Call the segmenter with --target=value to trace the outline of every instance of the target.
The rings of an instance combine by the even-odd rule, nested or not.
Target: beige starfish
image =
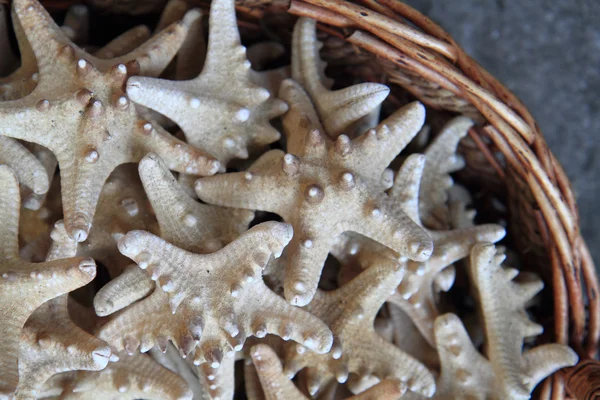
[[[428,235],[397,207],[392,208],[384,191],[389,185],[385,182],[386,168],[404,146],[419,129],[424,119],[424,108],[418,103],[410,104],[383,121],[376,129],[352,141],[341,135],[335,143],[321,134],[319,122],[307,96],[297,84],[288,80],[282,85],[281,96],[292,106],[283,121],[287,139],[288,155],[279,150],[269,151],[257,160],[248,171],[197,180],[196,191],[201,200],[214,204],[275,212],[294,227],[296,232],[288,250],[289,262],[286,269],[285,296],[292,304],[304,306],[312,299],[326,258],[337,237],[345,231],[352,231],[371,238],[414,260],[424,261],[432,254],[432,242]]]
[[[272,222],[267,222],[256,226],[219,251],[208,255],[200,255],[184,251],[151,234],[140,231],[129,232],[118,244],[121,252],[131,258],[155,278],[168,296],[171,310],[185,325],[163,327],[161,334],[174,341],[185,356],[197,345],[194,361],[197,365],[207,362],[215,368],[219,366],[225,353],[233,353],[233,349],[241,349],[246,338],[252,335],[262,336],[271,333],[302,343],[320,353],[328,351],[331,345],[331,334],[324,325],[304,311],[292,307],[269,290],[261,280],[261,271],[271,254],[278,256],[291,238],[292,230],[289,225]],[[142,344],[154,340],[147,324],[141,332],[130,332],[134,336],[140,336]]]
[[[267,344],[258,344],[251,349],[252,362],[261,384],[260,393],[261,397],[256,396],[250,400],[261,398],[267,400],[277,400],[281,399],[298,400],[308,400],[284,373],[279,359],[276,353]],[[370,400],[374,399],[389,400],[393,400],[401,398],[403,392],[400,388],[400,382],[392,380],[385,380],[366,391],[358,395],[349,397],[345,400]]]
[[[344,383],[351,373],[360,378],[372,376],[380,380],[390,378],[402,381],[402,391],[408,390],[430,396],[436,391],[433,377],[426,367],[418,361],[382,338],[374,329],[375,316],[389,295],[400,283],[404,276],[404,271],[397,262],[389,262],[375,265],[362,272],[359,276],[338,289],[326,292],[318,290],[312,302],[307,305],[307,310],[327,323],[334,335],[334,344],[329,354],[320,355],[298,346],[288,345],[285,356],[285,370],[290,378],[302,369],[306,368],[309,394],[314,395],[322,387],[334,380]]]
[[[131,400],[139,399],[156,400],[172,399],[177,400],[192,400],[192,393],[186,383],[181,377],[156,363],[150,356],[143,354],[128,355],[120,353],[118,362],[111,363],[104,370],[95,372],[79,372],[74,379],[64,390],[60,398],[66,400],[85,400],[108,399]]]
[[[322,82],[324,75],[323,71],[324,67],[319,55],[322,44],[316,37],[316,21],[308,18],[300,18],[296,23],[293,34],[292,45],[292,78],[300,84],[309,94],[317,110],[326,132],[330,137],[335,138],[343,133],[345,129],[362,117],[370,113],[380,105],[389,93],[389,88],[385,85],[373,83],[363,83],[335,91],[330,91]]]
[[[27,188],[35,194],[41,195],[46,193],[49,189],[50,183],[48,175],[41,161],[22,144],[17,140],[0,135],[0,163],[9,166],[17,175],[20,185]]]
[[[186,20],[169,28],[129,55],[110,60],[100,60],[84,52],[67,39],[40,4],[34,0],[15,0],[13,6],[37,60],[40,79],[34,91],[23,99],[0,103],[0,134],[40,144],[50,149],[56,155],[60,167],[65,224],[70,235],[80,242],[87,238],[102,185],[117,165],[140,160],[147,152],[154,151],[162,155],[172,169],[198,174],[213,174],[220,168],[220,164],[203,153],[177,140],[158,126],[139,119],[136,110],[121,89],[130,71],[138,65],[143,73],[159,73],[172,57],[186,34]]]
[[[267,90],[253,84],[250,78],[250,62],[245,59],[245,48],[241,46],[235,18],[234,0],[218,0],[212,2],[210,14],[208,53],[202,72],[198,77],[188,81],[169,81],[138,77],[129,78],[126,91],[133,101],[162,113],[177,123],[183,131],[189,143],[205,150],[225,165],[233,158],[246,158],[255,148],[269,144],[279,139],[279,133],[269,124],[269,120],[283,114],[288,109],[282,101],[269,101],[275,95]]]
[[[34,311],[25,324],[21,337],[19,355],[19,382],[15,394],[17,399],[36,399],[43,387],[46,380],[55,374],[75,370],[100,370],[106,368],[111,352],[110,347],[104,342],[87,333],[71,321],[67,308],[68,295],[64,294],[46,302]],[[61,221],[56,226],[52,232],[53,244],[45,260],[52,261],[74,256],[76,251],[76,242],[69,238]]]
[[[20,260],[17,237],[18,231],[20,202],[19,189],[15,174],[7,166],[0,166],[0,216],[2,220],[0,227],[0,336],[2,340],[0,346],[0,395],[8,395],[15,390],[19,381],[18,374],[18,362],[19,340],[22,328],[33,311],[47,301],[62,294],[67,293],[90,282],[95,276],[96,270],[94,261],[90,259],[72,258],[39,263],[31,263]]]

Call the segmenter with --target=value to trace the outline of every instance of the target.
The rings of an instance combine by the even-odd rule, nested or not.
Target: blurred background
[[[402,0],[428,16],[448,31],[463,48],[523,101],[536,119],[552,151],[563,165],[572,183],[579,207],[582,232],[592,253],[596,266],[600,269],[600,143],[600,0],[528,0],[524,1],[502,0]]]

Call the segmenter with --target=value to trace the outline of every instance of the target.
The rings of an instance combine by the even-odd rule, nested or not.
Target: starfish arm
[[[17,141],[8,137],[0,136],[0,163],[10,166],[14,170],[18,177],[20,183],[29,188],[36,194],[42,194],[47,192],[49,188],[49,181],[47,173],[42,164],[30,151]]]
[[[172,314],[167,294],[157,287],[151,295],[110,316],[107,323],[101,327],[97,334],[99,338],[106,341],[118,351],[124,351],[129,354],[134,354],[138,348],[141,352],[145,352],[157,346],[161,351],[165,352],[169,339],[184,357],[188,354],[183,350],[185,342],[185,337],[189,334],[185,318],[180,314]]]
[[[190,25],[202,16],[198,10],[192,10],[187,12],[182,20],[171,25],[152,37],[145,43],[129,53],[119,57],[110,60],[114,65],[119,64],[125,64],[130,61],[134,60],[138,62],[140,67],[140,75],[156,77],[160,75],[174,57],[187,36]]]
[[[130,29],[109,42],[94,53],[94,57],[101,59],[109,59],[129,53],[140,46],[150,38],[151,34],[150,30],[146,25],[141,25]]]
[[[287,139],[286,147],[288,152],[299,156],[303,156],[305,152],[307,137],[312,130],[324,131],[319,118],[308,95],[300,85],[295,81],[291,79],[287,79],[283,81],[279,90],[279,97],[289,104],[289,110],[282,119],[284,131]]]
[[[20,200],[19,187],[16,175],[12,169],[4,165],[0,165],[0,214],[2,217],[2,222],[0,225],[0,257],[7,258],[18,257],[19,251],[18,240],[19,228]]]
[[[179,0],[169,0],[161,13],[160,18],[156,26],[155,31],[158,32],[162,31],[170,25],[182,19],[188,10],[189,6],[185,1]]]
[[[434,210],[439,207],[446,207],[446,203],[448,198],[447,191],[452,185],[453,181],[449,174],[458,170],[464,167],[464,160],[456,154],[457,148],[460,140],[467,135],[468,130],[474,125],[473,121],[465,117],[457,117],[448,122],[442,129],[440,133],[427,148],[425,152],[426,160],[420,192],[420,200],[419,204],[421,216],[426,224],[431,224],[435,223]]]
[[[213,368],[208,362],[196,367],[196,371],[201,385],[205,388],[205,396],[198,400],[211,399],[234,399],[235,383],[235,357],[225,357],[219,367]]]
[[[413,102],[403,107],[384,120],[375,128],[360,136],[352,141],[352,156],[350,160],[353,170],[360,171],[362,175],[379,182],[384,171],[420,130],[425,120],[425,108],[420,102]]]
[[[78,374],[71,387],[66,389],[60,397],[66,400],[94,400],[100,398],[117,398],[125,400],[143,399],[156,400],[167,399],[192,400],[192,391],[188,388],[186,383],[181,377],[156,363],[150,356],[143,354],[132,355],[120,354],[118,362],[112,363],[104,370],[96,372],[83,372]]]
[[[57,163],[56,157],[54,155],[50,150],[40,145],[33,143],[28,143],[26,146],[33,155],[37,158],[44,169],[50,186],[55,174]],[[38,194],[34,192],[25,195],[22,200],[24,208],[31,210],[39,210],[44,203],[49,192],[48,191],[42,194]]]
[[[204,37],[204,32],[202,24],[202,18],[199,18],[190,24],[188,34],[179,51],[177,56],[174,75],[177,80],[186,80],[191,79],[197,76],[201,73],[204,63],[206,55],[206,43]]]
[[[21,262],[13,268],[4,268],[0,277],[0,335],[3,339],[0,346],[0,394],[14,391],[18,383],[17,355],[21,330],[30,314],[43,303],[53,298],[71,291],[88,283],[95,277],[96,269],[92,259],[73,258],[36,264]],[[24,298],[24,302],[17,301]]]
[[[218,74],[225,64],[231,68],[230,79],[238,81],[247,79],[250,62],[246,60],[246,50],[241,44],[235,13],[234,0],[218,0],[211,3],[209,19],[209,38],[207,48],[207,55],[203,70],[203,74]]]
[[[405,160],[397,174],[393,186],[390,188],[389,195],[393,202],[409,216],[417,225],[422,225],[419,214],[419,191],[424,167],[426,159],[424,155],[420,154],[412,154]]]
[[[155,283],[142,271],[135,265],[130,265],[123,273],[116,278],[110,281],[98,291],[94,298],[94,308],[97,315],[103,317],[111,314],[126,307],[131,304],[149,295],[155,288]]]
[[[196,182],[195,191],[200,199],[209,203],[218,205],[279,213],[296,202],[298,188],[298,184],[293,177],[286,176],[282,169],[284,158],[284,153],[278,150],[273,150],[266,153],[258,159],[248,172],[229,173],[207,178],[200,179]],[[264,164],[265,168],[257,168],[256,165]],[[267,170],[266,165],[272,167]],[[274,192],[278,195],[273,196]]]
[[[44,108],[47,104],[42,100],[36,103],[27,97],[23,99],[17,100],[4,103],[0,103],[0,135],[22,140],[41,145],[50,149],[55,149],[65,144],[64,139],[59,140],[58,144],[55,139],[54,129],[48,126],[47,117],[44,113]],[[58,116],[59,120],[55,120],[56,124],[64,126],[62,122]]]
[[[573,366],[578,362],[579,357],[570,347],[556,343],[541,345],[527,351],[523,355],[523,360],[525,367],[526,384],[530,392],[544,379],[551,375],[555,372],[562,368]]]
[[[392,378],[405,382],[409,390],[426,397],[430,397],[434,394],[436,387],[434,378],[430,371],[420,362],[416,359],[410,356],[382,338],[376,332],[372,331],[364,333],[363,346],[356,346],[357,348],[353,350],[349,366],[349,370],[360,375],[361,370],[364,371],[370,370],[370,374],[374,375],[381,379]],[[370,363],[364,362],[370,359]]]
[[[141,132],[136,135],[139,150],[136,155],[136,159],[141,159],[148,153],[154,152],[163,159],[169,168],[178,172],[205,176],[214,174],[221,168],[221,164],[216,160],[201,150],[179,140],[156,124],[152,124],[147,122],[138,128]]]
[[[282,298],[274,293],[263,284],[262,287],[258,292],[260,299],[252,304],[257,304],[252,311],[251,324],[258,326],[262,325],[266,326],[266,333],[276,335],[286,340],[292,340],[320,354],[328,352],[331,348],[333,340],[331,332],[325,323],[318,318],[303,309],[292,306]]]
[[[433,251],[433,242],[428,233],[414,222],[402,211],[396,207],[390,207],[384,203],[383,209],[376,208],[372,209],[369,215],[362,218],[358,218],[348,224],[348,229],[368,237],[388,247],[397,252],[400,256],[407,257],[416,261],[425,261],[430,257]],[[384,202],[388,201],[388,199],[383,199]]]
[[[292,77],[304,86],[314,102],[323,122],[326,131],[329,136],[334,138],[340,135],[344,129],[377,107],[389,95],[389,88],[384,85],[373,83],[365,83],[356,85],[336,91],[330,91],[322,84],[320,68],[321,62],[318,52],[321,47],[316,37],[316,21],[308,18],[300,18],[295,26],[292,50]]]
[[[314,297],[317,288],[324,264],[334,241],[333,238],[321,237],[301,237],[302,232],[297,232],[289,246],[287,252],[289,258],[285,270],[284,291],[285,297],[291,304],[302,307],[308,304]]]
[[[294,385],[292,381],[283,373],[281,362],[273,350],[268,346],[264,344],[260,344],[255,346],[250,350],[250,354],[257,373],[261,382],[265,398],[267,400],[287,399],[292,400],[302,400],[307,399]]]
[[[23,330],[20,343],[19,358],[19,384],[16,391],[16,398],[37,398],[46,380],[56,373],[78,370],[101,370],[107,366],[111,352],[110,347],[104,342],[87,333],[72,322],[67,312],[67,295],[62,295],[43,304],[28,320]]]
[[[391,379],[385,379],[369,389],[357,395],[350,397],[345,400],[370,400],[374,399],[385,400],[397,400],[401,398],[405,392],[406,388],[399,380]]]
[[[157,155],[150,153],[139,162],[139,173],[146,192],[156,215],[161,231],[161,235],[164,239],[181,247],[186,250],[198,253],[208,253],[216,251],[246,230],[254,216],[253,212],[246,210],[223,208],[199,203],[186,194],[162,160]]]

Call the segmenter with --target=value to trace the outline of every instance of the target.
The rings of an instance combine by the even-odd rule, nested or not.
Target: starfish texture
[[[50,261],[42,263],[31,263],[20,260],[17,241],[20,200],[18,183],[15,174],[7,166],[0,166],[0,212],[2,219],[0,231],[0,335],[3,339],[0,348],[0,394],[7,395],[15,390],[19,381],[18,362],[19,340],[23,326],[33,311],[47,301],[73,290],[90,282],[95,276],[96,270],[94,260],[87,258],[73,258]]]
[[[334,335],[334,343],[331,353],[320,355],[298,346],[288,346],[286,353],[285,371],[290,377],[306,367],[309,392],[313,395],[322,387],[333,380],[344,383],[351,372],[360,378],[372,376],[381,380],[389,378],[397,379],[403,393],[406,389],[430,397],[435,391],[434,379],[429,370],[418,361],[382,338],[375,330],[373,324],[377,313],[389,295],[400,283],[404,276],[404,270],[396,262],[389,262],[370,267],[354,279],[338,289],[328,292],[318,291],[311,303],[307,306],[307,310],[327,323]]]
[[[269,124],[269,120],[283,114],[288,109],[282,101],[268,101],[275,95],[264,88],[256,86],[252,81],[250,73],[250,63],[245,56],[245,48],[241,46],[236,24],[233,0],[218,0],[212,2],[210,15],[208,51],[201,75],[189,81],[169,81],[140,77],[129,78],[126,91],[133,101],[162,113],[177,123],[182,129],[188,142],[208,152],[225,165],[233,158],[247,158],[249,153],[258,147],[266,145],[279,139],[279,133]]]
[[[320,126],[305,93],[293,81],[288,81],[282,86],[283,98],[289,101],[291,108],[284,118],[284,126],[288,140],[288,155],[278,150],[269,151],[256,161],[247,172],[231,173],[199,180],[196,185],[196,191],[200,199],[215,204],[274,212],[295,227],[296,233],[288,249],[289,261],[286,269],[285,296],[293,304],[304,306],[312,299],[326,258],[337,237],[345,231],[353,231],[374,239],[403,255],[419,261],[427,260],[432,251],[432,243],[428,235],[397,208],[392,209],[381,182],[387,166],[401,149],[420,128],[424,115],[422,105],[414,103],[396,112],[374,130],[352,141],[342,135],[335,143],[323,136],[315,125]]]
[[[385,85],[373,83],[365,83],[352,86],[336,91],[331,91],[322,83],[324,66],[318,54],[323,44],[316,39],[316,21],[308,18],[300,18],[295,25],[292,42],[292,78],[305,88],[316,108],[323,124],[324,130],[330,137],[335,138],[341,134],[351,125],[377,108],[389,93],[389,88]]]
[[[262,385],[264,400],[271,400],[286,399],[293,400],[305,400],[309,399],[300,392],[283,372],[281,363],[275,352],[268,345],[262,344],[254,346],[251,350],[252,361],[255,367]],[[358,395],[347,398],[347,400],[364,400],[373,399],[392,400],[399,399],[402,395],[399,383],[392,380],[385,380],[365,392]]]
[[[273,333],[303,344],[320,353],[328,351],[331,345],[330,331],[323,324],[303,311],[292,307],[269,290],[260,279],[262,269],[272,254],[278,256],[291,238],[293,229],[288,225],[268,221],[253,228],[219,251],[208,255],[199,255],[182,250],[157,237],[146,232],[136,231],[129,232],[118,244],[121,252],[134,260],[141,267],[149,272],[169,298],[169,304],[173,313],[186,323],[182,326],[173,326],[163,330],[164,334],[179,330],[179,335],[175,336],[178,347],[185,356],[197,345],[194,361],[197,365],[207,362],[215,368],[219,366],[224,354],[241,349],[246,338],[252,335],[262,336]],[[148,340],[142,332],[141,342]]]
[[[188,30],[186,20],[167,29],[130,54],[112,60],[100,60],[86,53],[68,40],[40,4],[34,0],[15,0],[13,7],[37,61],[39,72],[39,83],[31,94],[21,99],[0,104],[0,134],[40,144],[48,148],[56,155],[60,167],[65,224],[70,235],[80,242],[87,238],[102,186],[112,171],[120,164],[139,161],[147,152],[156,151],[167,160],[170,167],[182,172],[201,174],[214,174],[220,167],[219,162],[199,151],[177,140],[157,125],[139,119],[135,108],[121,89],[130,72],[137,69],[146,74],[158,74],[173,56]]]
[[[60,398],[67,400],[87,400],[106,399],[133,400],[137,399],[160,400],[168,399],[183,400],[192,400],[192,394],[183,378],[156,363],[150,356],[144,354],[128,355],[120,353],[118,362],[108,364],[108,368],[95,372],[79,372],[75,377],[64,389]]]
[[[106,368],[111,352],[110,347],[104,342],[87,333],[72,322],[67,309],[68,295],[65,294],[48,301],[34,311],[25,325],[21,337],[19,355],[19,384],[15,393],[17,399],[36,399],[46,380],[56,373],[79,370],[100,370]],[[58,223],[52,233],[54,242],[45,261],[52,261],[74,256],[76,249],[76,242],[69,238],[62,223]]]

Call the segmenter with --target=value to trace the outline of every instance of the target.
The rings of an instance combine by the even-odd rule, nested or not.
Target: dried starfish
[[[323,44],[316,39],[316,21],[308,18],[299,18],[295,25],[292,42],[292,78],[304,87],[308,93],[317,110],[326,132],[330,137],[335,138],[343,133],[345,129],[362,117],[370,113],[380,105],[389,93],[389,88],[385,85],[373,83],[364,83],[355,85],[336,91],[331,91],[322,83],[323,71],[322,62],[318,53]]]
[[[34,0],[14,0],[13,6],[37,60],[39,69],[39,83],[31,94],[19,100],[0,103],[0,134],[40,144],[48,148],[56,155],[60,167],[65,224],[70,235],[80,242],[87,238],[102,186],[114,168],[123,163],[139,161],[147,152],[154,151],[162,155],[173,169],[202,175],[215,173],[220,167],[219,162],[178,140],[150,122],[140,120],[135,109],[120,88],[137,64],[144,74],[157,74],[166,66],[186,34],[188,19],[164,31],[135,51],[117,59],[101,60],[89,55],[69,41],[40,4]],[[188,18],[197,18],[196,13]]]
[[[110,364],[104,370],[96,372],[79,372],[75,378],[64,390],[60,398],[66,400],[87,400],[106,399],[133,400],[141,398],[151,400],[162,400],[166,399],[187,400],[192,400],[192,393],[187,386],[186,382],[178,375],[162,367],[149,356],[144,354],[137,354],[133,355],[119,354],[119,361]]]
[[[297,84],[289,80],[282,85],[280,96],[290,103],[291,108],[284,118],[284,127],[288,140],[288,155],[279,150],[269,151],[258,159],[247,172],[231,173],[198,180],[195,189],[200,199],[213,204],[262,210],[277,213],[294,226],[296,233],[288,249],[289,262],[286,269],[285,296],[292,304],[304,306],[312,299],[326,258],[337,237],[345,231],[353,231],[371,238],[414,260],[423,261],[430,257],[433,247],[430,237],[397,207],[391,208],[386,194],[385,169],[420,127],[424,118],[424,109],[418,102],[406,106],[381,123],[377,128],[352,141],[341,135],[335,143],[321,134],[319,122],[307,96]]]
[[[89,10],[84,4],[77,4],[69,7],[66,14],[61,28],[64,33],[71,41],[80,45],[87,44],[89,37]]]
[[[0,209],[2,224],[0,224],[0,335],[3,339],[0,346],[0,395],[8,395],[15,390],[19,381],[18,362],[19,340],[22,328],[33,311],[47,301],[62,294],[67,293],[90,282],[94,278],[96,271],[93,259],[72,258],[39,263],[31,263],[20,260],[17,237],[18,233],[20,201],[18,181],[14,173],[7,166],[0,166]]]
[[[207,362],[214,368],[218,367],[225,353],[233,353],[233,349],[241,349],[246,338],[251,335],[262,336],[271,333],[299,342],[320,353],[328,351],[331,345],[330,333],[325,325],[304,311],[292,307],[269,290],[264,284],[260,275],[262,269],[272,254],[278,256],[292,237],[292,227],[283,223],[268,222],[256,226],[219,251],[204,256],[184,251],[155,236],[143,231],[131,231],[118,243],[121,252],[134,260],[141,267],[148,270],[167,294],[172,311],[185,325],[164,327],[161,333],[174,342],[185,356],[197,345],[194,361],[197,365]],[[155,333],[146,332],[131,332],[133,336],[141,336],[142,344],[155,341]]]
[[[320,388],[334,380],[344,383],[351,372],[360,378],[373,376],[380,380],[391,378],[400,380],[403,392],[407,389],[428,396],[434,395],[435,387],[434,379],[428,369],[415,359],[382,338],[374,329],[375,316],[389,295],[400,283],[404,276],[404,271],[397,262],[388,262],[375,265],[362,272],[359,276],[336,290],[325,292],[318,290],[313,300],[306,307],[312,314],[326,322],[332,331],[335,339],[331,353],[323,355],[308,351],[300,346],[288,346],[285,356],[285,370],[290,378],[303,368],[307,368],[308,390],[313,396]]]
[[[0,135],[0,163],[9,166],[17,175],[20,185],[26,187],[36,194],[45,194],[49,189],[50,184],[48,175],[41,161],[22,144],[17,140]]]
[[[183,131],[189,143],[205,150],[219,160],[224,167],[232,158],[247,158],[249,153],[255,148],[269,144],[279,139],[279,133],[269,124],[269,120],[283,114],[288,108],[280,100],[268,102],[274,95],[267,90],[253,84],[249,75],[250,64],[245,57],[245,48],[241,46],[235,18],[234,0],[216,0],[211,3],[208,52],[201,75],[189,81],[170,81],[138,77],[130,78],[127,83],[127,92],[133,101],[162,113],[177,123]]]
[[[19,382],[15,394],[17,399],[36,399],[46,380],[55,374],[75,370],[91,370],[95,371],[103,369],[107,366],[111,352],[110,347],[104,342],[87,333],[72,322],[67,309],[68,294],[64,294],[46,302],[34,311],[24,326],[20,342],[19,359]],[[55,228],[52,233],[53,243],[45,261],[52,261],[75,256],[77,243],[67,236],[64,226],[61,222],[56,224]]]
[[[251,350],[251,354],[252,360],[261,382],[263,391],[264,400],[277,400],[281,399],[298,400],[308,400],[283,373],[280,361],[275,352],[267,345],[263,344],[255,345]],[[373,399],[392,400],[399,399],[402,395],[399,382],[392,380],[385,380],[375,386],[367,391],[355,396],[350,397],[346,400],[364,400]]]

